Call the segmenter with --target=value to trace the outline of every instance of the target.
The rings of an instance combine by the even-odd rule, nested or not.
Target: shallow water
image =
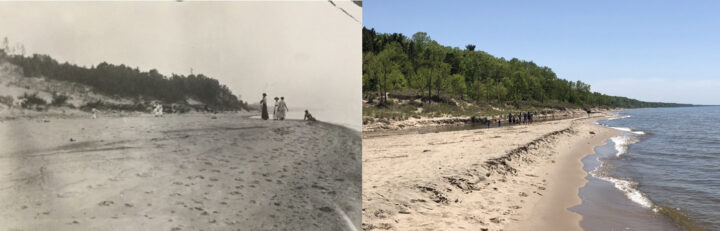
[[[679,228],[662,215],[644,206],[644,201],[635,202],[633,199],[637,200],[631,191],[624,191],[617,188],[615,182],[625,187],[626,182],[614,181],[608,178],[602,178],[597,174],[597,170],[604,164],[603,160],[610,158],[616,158],[618,152],[615,141],[609,140],[607,144],[595,148],[595,154],[587,156],[582,160],[584,165],[583,169],[590,174],[586,178],[589,182],[579,190],[579,195],[582,201],[580,205],[570,208],[571,211],[581,214],[583,217],[580,223],[582,228],[589,231],[598,230],[676,230]]]
[[[612,138],[608,145],[598,148],[597,163],[585,160],[586,170],[591,173],[590,183],[581,190],[581,197],[585,196],[582,205],[575,208],[585,217],[581,225],[588,226],[595,220],[599,219],[578,208],[584,205],[600,204],[597,200],[599,196],[610,197],[602,206],[609,207],[606,211],[616,218],[623,212],[619,209],[630,201],[643,212],[630,213],[636,215],[649,212],[650,216],[641,216],[637,218],[645,224],[663,220],[671,223],[686,230],[720,230],[720,124],[715,120],[720,114],[720,107],[688,107],[680,108],[639,109],[619,111],[620,118],[599,121],[600,124],[623,131],[623,135]],[[624,199],[609,196],[612,188],[623,195]],[[610,192],[601,195],[597,190],[605,190]],[[603,189],[602,184],[614,186]],[[633,230],[649,230],[641,227]],[[589,169],[594,163],[596,168]]]

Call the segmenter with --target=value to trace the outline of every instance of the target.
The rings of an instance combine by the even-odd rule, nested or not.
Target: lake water
[[[585,170],[589,172],[588,184],[579,190],[583,203],[570,209],[583,215],[581,226],[587,230],[720,230],[720,121],[720,107],[701,107],[638,109],[618,111],[619,117],[598,121],[599,124],[622,131],[622,135],[610,139],[606,145],[595,148],[596,154],[584,158]]]

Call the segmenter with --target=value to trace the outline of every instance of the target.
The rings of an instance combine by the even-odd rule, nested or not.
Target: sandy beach
[[[22,118],[0,121],[0,204],[0,230],[355,230],[360,228],[361,138],[359,132],[344,127],[318,122],[292,121],[261,121],[233,114],[196,114],[192,115],[168,115],[160,119],[145,115],[126,117],[101,117],[95,120],[80,118]]]
[[[420,134],[394,135],[365,138],[363,142],[363,230],[579,230],[580,215],[570,212],[566,208],[579,204],[578,190],[585,182],[581,158],[592,153],[593,148],[619,132],[592,123],[599,118],[610,116],[610,114],[596,113],[593,117],[560,120],[508,127]]]

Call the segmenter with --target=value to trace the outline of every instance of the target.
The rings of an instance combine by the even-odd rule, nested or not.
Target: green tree
[[[444,86],[445,91],[461,97],[462,98],[464,98],[464,96],[466,89],[466,85],[465,78],[463,75],[459,74],[452,74],[445,83],[445,88]]]
[[[384,50],[377,55],[370,57],[369,64],[368,79],[374,79],[377,85],[376,88],[378,92],[379,99],[381,104],[386,102],[387,92],[392,90],[401,88],[407,86],[402,70],[407,61],[407,57],[398,43],[391,43],[390,45],[386,46]]]

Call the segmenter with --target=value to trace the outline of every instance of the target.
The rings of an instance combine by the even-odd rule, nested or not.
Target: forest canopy
[[[84,84],[92,87],[100,93],[108,95],[134,99],[141,102],[146,101],[158,100],[164,103],[186,103],[188,99],[194,99],[217,110],[230,110],[247,109],[247,105],[236,97],[227,86],[220,84],[217,80],[201,74],[181,75],[173,74],[169,76],[164,76],[154,69],[145,72],[123,65],[115,65],[104,62],[89,68],[67,63],[60,63],[47,55],[35,54],[31,56],[17,55],[9,55],[0,49],[0,57],[21,68],[24,77],[37,77],[42,76],[52,79]]]
[[[538,65],[531,61],[520,60],[516,58],[508,60],[496,57],[476,49],[475,45],[469,44],[463,48],[444,46],[435,41],[425,32],[419,32],[409,37],[399,33],[380,33],[364,27],[362,32],[363,66],[363,95],[378,97],[379,106],[386,102],[388,93],[399,92],[413,92],[427,102],[440,101],[444,96],[478,103],[495,104],[530,102],[540,105],[571,105],[584,108],[593,107],[618,107],[627,108],[650,107],[687,106],[682,104],[647,102],[623,97],[611,96],[591,91],[590,85],[581,81],[570,81],[560,78],[548,67]]]

